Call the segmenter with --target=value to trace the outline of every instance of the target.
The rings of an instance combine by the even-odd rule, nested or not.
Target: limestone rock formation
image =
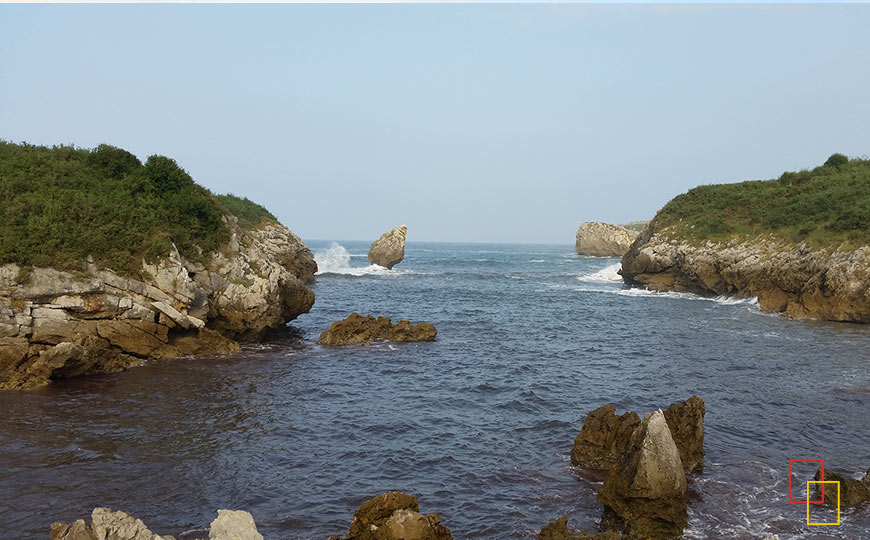
[[[401,225],[385,233],[378,239],[372,243],[368,256],[368,262],[379,265],[389,269],[403,260],[407,229],[407,225]]]
[[[698,396],[692,396],[686,401],[672,404],[664,411],[664,415],[680,456],[684,470],[693,471],[703,468],[705,452],[704,445],[704,418],[706,411],[704,401]]]
[[[640,424],[640,419],[636,413],[630,412],[616,417],[614,404],[606,404],[589,413],[586,418],[580,432],[575,439],[571,454],[572,465],[607,471],[615,464],[620,454],[626,450],[633,432]],[[694,471],[703,467],[704,455],[704,430],[703,423],[705,412],[705,403],[699,396],[692,396],[688,400],[670,405],[664,413],[669,430],[676,445],[684,468],[688,471]]]
[[[452,536],[448,528],[441,524],[443,518],[433,513],[426,515],[420,514],[418,502],[415,497],[398,491],[393,491],[379,495],[365,502],[354,514],[348,535],[343,538],[339,536],[330,537],[330,540],[452,540]]]
[[[839,494],[840,504],[842,508],[854,507],[866,502],[870,501],[870,469],[862,480],[852,478],[840,473],[829,470],[825,470],[824,475],[824,481],[839,481]],[[824,484],[824,490],[821,489],[822,484],[816,484],[814,500],[821,500],[823,491],[825,503],[835,506],[837,505],[837,486],[830,484]],[[821,469],[818,469],[813,480],[821,480]]]
[[[576,233],[575,250],[576,254],[585,255],[607,257],[621,256],[625,254],[638,234],[637,232],[620,226],[599,222],[584,222],[579,227]]]
[[[668,229],[658,230],[654,219],[622,258],[621,274],[627,283],[658,291],[676,291],[707,295],[727,295],[747,298],[757,297],[761,310],[782,313],[793,318],[813,318],[836,321],[870,322],[870,281],[865,278],[870,270],[870,245],[842,251],[836,247],[815,249],[803,243],[796,244],[771,236],[760,236],[750,241],[705,242],[702,246],[682,239]]]
[[[252,515],[246,511],[238,510],[228,510],[222,509],[218,511],[218,517],[210,524],[209,540],[263,540],[263,536],[258,531]]]
[[[317,266],[310,251],[294,233],[279,224],[270,224],[256,230],[242,230],[231,215],[225,220],[232,233],[229,242],[205,263],[185,260],[174,247],[168,257],[153,264],[144,264],[138,277],[123,276],[88,262],[75,272],[46,268],[23,269],[14,264],[0,265],[0,389],[29,389],[47,384],[52,380],[78,375],[123,370],[146,359],[174,357],[193,354],[224,353],[239,350],[237,340],[251,340],[311,309],[315,294],[305,283],[312,280]]]
[[[394,325],[389,318],[383,317],[376,318],[370,315],[363,317],[356,313],[353,313],[343,320],[334,322],[331,327],[323,332],[318,340],[319,344],[332,345],[369,344],[376,340],[383,340],[397,342],[434,341],[437,335],[437,331],[433,324],[423,322],[413,325],[407,320],[401,320]]]
[[[659,410],[645,415],[641,424],[633,433],[627,448],[619,457],[616,464],[610,471],[598,495],[598,501],[606,506],[602,522],[613,528],[614,523],[620,523],[623,533],[629,538],[660,540],[679,538],[688,522],[686,496],[687,484],[680,457],[663,413]]]
[[[615,406],[611,404],[606,404],[590,412],[586,418],[580,432],[575,439],[571,454],[571,461],[573,465],[594,469],[606,470],[612,466],[621,452],[626,448],[633,432],[640,423],[640,419],[635,412],[627,412],[620,416],[615,416]]]
[[[584,531],[570,531],[567,527],[567,520],[566,515],[550,523],[539,532],[538,540],[620,540],[619,534],[609,531],[601,533],[591,534]]]
[[[92,513],[92,522],[89,526],[82,520],[77,520],[73,524],[55,523],[51,525],[50,536],[51,540],[174,540],[173,536],[160,536],[151,532],[142,521],[121,511],[113,511],[107,508],[95,508]]]

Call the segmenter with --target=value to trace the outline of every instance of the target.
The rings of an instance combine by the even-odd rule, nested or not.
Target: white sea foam
[[[339,274],[355,276],[376,275],[397,275],[405,273],[394,269],[390,270],[380,266],[372,264],[367,266],[350,266],[351,257],[366,256],[357,254],[352,255],[340,244],[333,242],[328,249],[321,251],[315,252],[314,257],[318,267],[316,275],[329,274]]]
[[[545,260],[541,259],[532,259],[528,261],[531,263],[542,263],[546,262]]]
[[[621,263],[615,263],[593,273],[577,276],[578,280],[586,282],[620,282],[624,279],[618,273],[621,267]]]

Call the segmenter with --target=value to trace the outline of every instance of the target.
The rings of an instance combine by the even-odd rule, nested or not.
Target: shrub
[[[842,154],[838,153],[834,153],[828,158],[824,164],[824,166],[828,167],[832,167],[839,168],[847,164],[849,161],[848,157]]]
[[[91,152],[88,157],[88,162],[92,165],[101,170],[103,173],[112,178],[119,178],[140,168],[142,164],[136,156],[125,150],[106,144],[101,144]]]

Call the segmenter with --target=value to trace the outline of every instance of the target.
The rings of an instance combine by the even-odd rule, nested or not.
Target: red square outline
[[[791,470],[793,461],[799,461],[803,462],[816,461],[821,462],[821,481],[824,481],[824,459],[789,459],[788,474],[788,491],[789,503],[814,504],[819,504],[824,502],[824,484],[821,484],[821,494],[822,500],[818,501],[809,501],[805,500],[797,501],[792,500],[792,479]],[[808,492],[806,496],[810,496]]]

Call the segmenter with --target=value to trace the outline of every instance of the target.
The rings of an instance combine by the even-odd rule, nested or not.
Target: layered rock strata
[[[373,264],[376,264],[389,269],[403,260],[407,229],[407,225],[401,225],[385,233],[371,244],[370,250],[368,254],[368,261]]]
[[[627,252],[638,233],[621,226],[598,222],[584,222],[579,227],[576,233],[575,246],[575,253],[582,255],[609,257],[622,256]]]
[[[385,317],[361,316],[357,313],[353,313],[343,320],[334,322],[331,327],[323,332],[318,340],[318,344],[329,345],[340,345],[369,344],[377,340],[400,342],[434,341],[437,335],[437,331],[433,324],[423,322],[413,325],[407,320],[401,320],[393,325],[391,319]]]
[[[870,245],[850,250],[840,250],[836,247],[814,249],[803,243],[796,244],[768,235],[749,240],[709,241],[699,245],[682,238],[667,229],[657,231],[655,219],[634,242],[622,259],[621,275],[627,283],[658,291],[677,291],[708,295],[725,295],[743,297],[757,297],[761,310],[779,312],[791,317],[869,323],[870,316]]]
[[[614,404],[606,404],[594,410],[587,415],[580,432],[575,439],[571,454],[572,465],[606,471],[615,465],[619,457],[628,447],[631,438],[641,422],[639,416],[631,411],[617,417]],[[688,400],[670,405],[663,414],[672,437],[678,450],[683,468],[689,471],[694,471],[703,467],[705,451],[703,446],[704,438],[703,422],[706,410],[704,402],[699,396],[692,396]]]
[[[305,283],[312,280],[317,266],[309,249],[289,229],[274,223],[252,231],[239,228],[234,217],[225,218],[232,232],[229,242],[202,264],[182,258],[174,248],[167,258],[153,264],[144,264],[138,276],[123,276],[88,262],[78,271],[62,271],[51,268],[23,269],[14,264],[0,265],[0,389],[30,389],[47,384],[52,380],[85,374],[120,371],[148,359],[238,351],[238,341],[254,339],[309,310],[314,302],[314,293]]]
[[[662,410],[645,414],[642,424],[633,432],[626,451],[622,452],[605,480],[597,498],[606,507],[602,522],[606,529],[622,531],[627,538],[661,540],[679,539],[688,522],[686,497],[687,483],[680,456]]]
[[[333,536],[329,540],[452,540],[452,536],[448,528],[442,524],[442,518],[433,512],[425,516],[419,512],[419,504],[415,497],[399,491],[395,491],[379,495],[367,501],[355,511],[349,532],[345,537]]]

